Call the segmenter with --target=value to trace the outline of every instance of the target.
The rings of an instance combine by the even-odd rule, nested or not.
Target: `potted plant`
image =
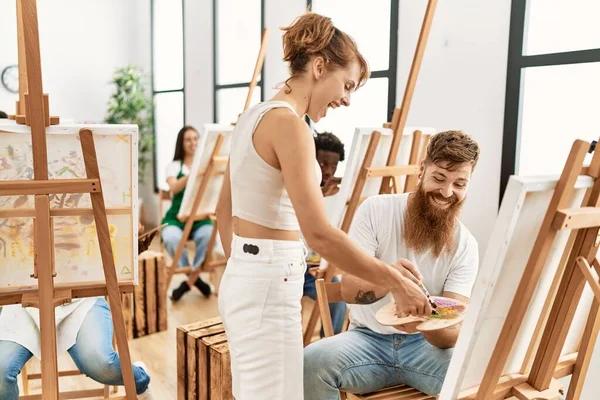
[[[108,105],[109,107],[105,122],[111,124],[135,124],[139,127],[138,148],[138,179],[140,183],[144,183],[144,179],[146,167],[152,162],[153,152],[153,105],[151,97],[146,94],[147,78],[145,74],[139,69],[133,66],[127,66],[116,70],[111,83],[115,85],[115,91],[110,97]]]

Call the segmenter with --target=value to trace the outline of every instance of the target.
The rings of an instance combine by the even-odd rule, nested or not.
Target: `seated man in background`
[[[417,283],[421,281],[432,296],[442,296],[468,302],[478,269],[478,245],[471,233],[457,218],[465,199],[470,178],[479,158],[479,148],[476,142],[462,132],[448,131],[433,136],[427,150],[427,155],[421,166],[420,180],[415,193],[371,196],[358,209],[350,230],[350,236],[369,254],[403,269],[403,273]],[[342,296],[350,305],[350,328],[347,332],[315,342],[305,349],[304,375],[305,400],[338,400],[340,390],[352,393],[365,393],[400,384],[407,384],[433,397],[440,392],[460,329],[460,325],[428,333],[416,333],[415,324],[393,327],[383,326],[376,321],[375,314],[381,308],[394,300],[384,289],[345,273],[342,278]]]
[[[106,385],[124,385],[119,356],[112,345],[113,333],[113,324],[110,308],[104,297],[74,299],[70,304],[62,305],[55,308],[55,314],[57,337],[57,354],[68,352],[79,371],[97,382]],[[25,308],[18,304],[3,307],[0,313],[0,400],[17,400],[19,396],[17,377],[32,355],[41,360],[41,352],[39,322],[39,310],[31,307]],[[132,366],[138,400],[151,399],[149,384],[150,380],[145,364],[138,362]],[[141,239],[139,245],[140,252],[147,248],[147,244]],[[144,228],[138,223],[140,235]]]
[[[321,186],[324,197],[330,196],[339,192],[339,185],[342,179],[334,177],[339,162],[344,161],[345,156],[344,145],[337,136],[329,132],[317,133],[314,137],[316,149],[316,157],[322,172]]]
[[[328,131],[323,133],[317,133],[314,137],[316,149],[316,157],[321,169],[322,175],[321,187],[323,192],[324,197],[330,196],[336,194],[339,190],[340,179],[334,177],[339,162],[344,160],[345,155],[344,146],[338,137]],[[346,304],[343,302],[330,303],[329,308],[330,308],[334,333],[339,333],[342,329],[346,313]],[[305,279],[303,295],[315,300],[317,296],[316,293],[315,278],[308,270],[305,274]],[[325,336],[322,328],[321,330],[321,337]],[[334,277],[333,281],[339,281],[338,277]]]

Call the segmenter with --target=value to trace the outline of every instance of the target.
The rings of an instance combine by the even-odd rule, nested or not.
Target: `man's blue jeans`
[[[76,343],[68,351],[79,370],[88,377],[104,385],[123,385],[123,381],[119,357],[112,346],[113,328],[112,319],[108,305],[103,298],[99,298],[87,314],[77,335]],[[28,360],[32,357],[32,353],[24,347],[14,342],[8,341],[0,341],[0,400],[17,400],[19,396],[17,377]],[[133,369],[137,395],[143,393],[148,387],[150,378],[143,369],[134,365]]]
[[[334,333],[336,334],[341,333],[345,317],[347,306],[345,302],[336,302],[334,303],[329,303],[329,305]],[[304,281],[303,295],[315,300],[317,299],[315,277],[307,271],[305,274]],[[339,282],[340,280],[338,276],[334,276],[333,282]],[[324,337],[323,329],[321,329],[321,337]]]
[[[339,391],[361,394],[400,384],[405,384],[432,396],[439,394],[454,349],[440,349],[428,343],[421,334],[407,335],[403,334],[383,335],[364,328],[358,328],[310,344],[304,351],[304,400],[339,400]]]

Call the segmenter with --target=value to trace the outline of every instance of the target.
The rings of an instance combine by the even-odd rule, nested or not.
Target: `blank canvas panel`
[[[356,128],[344,169],[342,182],[339,192],[326,201],[328,215],[335,226],[341,226],[347,203],[351,196],[367,150],[371,135],[375,131],[380,131],[381,135],[371,167],[381,167],[386,165],[392,141],[392,130],[383,128]],[[424,127],[406,127],[403,132],[395,165],[408,165],[412,143],[413,132],[420,130],[423,135],[431,135],[435,133],[434,128]],[[379,193],[382,178],[372,178],[367,180],[361,197],[368,197]],[[405,178],[401,177],[397,180],[399,188],[403,188]],[[423,154],[423,148],[421,148],[419,154]]]
[[[555,189],[558,179],[543,177],[513,177],[510,180],[473,290],[467,314],[446,377],[440,398],[444,400],[455,399],[459,392],[480,384],[513,301],[520,296],[516,292]],[[565,249],[571,230],[558,232],[520,329],[502,375],[527,372],[522,370],[534,332]],[[570,331],[561,355],[577,352],[593,296],[590,289],[586,286]],[[576,190],[568,207],[580,207],[585,191],[594,184],[590,177],[580,177],[576,185]]]
[[[229,157],[233,125],[204,124],[200,133],[200,137],[191,169],[181,206],[179,211],[178,218],[183,219],[187,218],[191,214],[195,196],[202,181],[204,174],[212,155],[218,137],[222,134],[224,137],[218,156]],[[227,164],[218,164],[213,172],[213,175],[206,189],[206,191],[198,208],[197,214],[214,213],[218,200],[223,182],[225,168]]]
[[[47,128],[47,142],[49,179],[75,179],[86,178],[86,174],[79,136],[80,129],[87,128],[93,132],[114,257],[119,281],[137,281],[137,216],[137,136],[137,125],[58,125]],[[75,209],[74,215],[53,217],[56,278],[54,283],[69,283],[105,281],[94,219],[92,214],[90,194],[50,194],[50,210]],[[33,230],[34,196],[0,196],[0,289],[37,284],[37,280],[30,277],[33,271],[34,255]],[[0,126],[0,180],[33,180],[33,166],[30,127],[3,120]]]

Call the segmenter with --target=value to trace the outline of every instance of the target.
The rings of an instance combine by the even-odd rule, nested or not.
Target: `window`
[[[173,156],[178,132],[185,122],[185,78],[184,55],[184,10],[183,1],[161,0],[152,0],[151,6],[152,20],[151,32],[152,36],[152,85],[154,105],[155,155],[155,188],[168,189],[166,182],[166,169]]]
[[[391,121],[396,99],[398,12],[398,0],[385,0],[369,2],[366,8],[364,0],[308,0],[308,7],[313,11],[331,18],[336,27],[350,35],[356,42],[359,49],[369,63],[371,76],[367,83],[351,96],[351,108],[344,107],[328,111],[328,117],[313,126],[318,131],[330,131],[340,138],[349,151],[355,127],[381,127],[384,122]],[[342,162],[337,171],[343,171]]]
[[[239,114],[243,111],[250,83],[260,48],[262,33],[264,26],[264,0],[213,0],[214,58],[214,119],[216,123],[231,123],[236,121]],[[259,76],[259,82],[252,95],[251,104],[255,104],[263,99],[263,81]]]
[[[535,1],[529,0],[512,0],[511,16],[501,178],[500,192],[502,197],[510,175],[558,175],[562,171],[574,139],[581,139],[591,142],[599,137],[596,128],[600,123],[600,116],[597,111],[600,100],[600,26],[594,21],[600,12],[600,3],[595,0],[575,0],[567,2],[556,0]]]

